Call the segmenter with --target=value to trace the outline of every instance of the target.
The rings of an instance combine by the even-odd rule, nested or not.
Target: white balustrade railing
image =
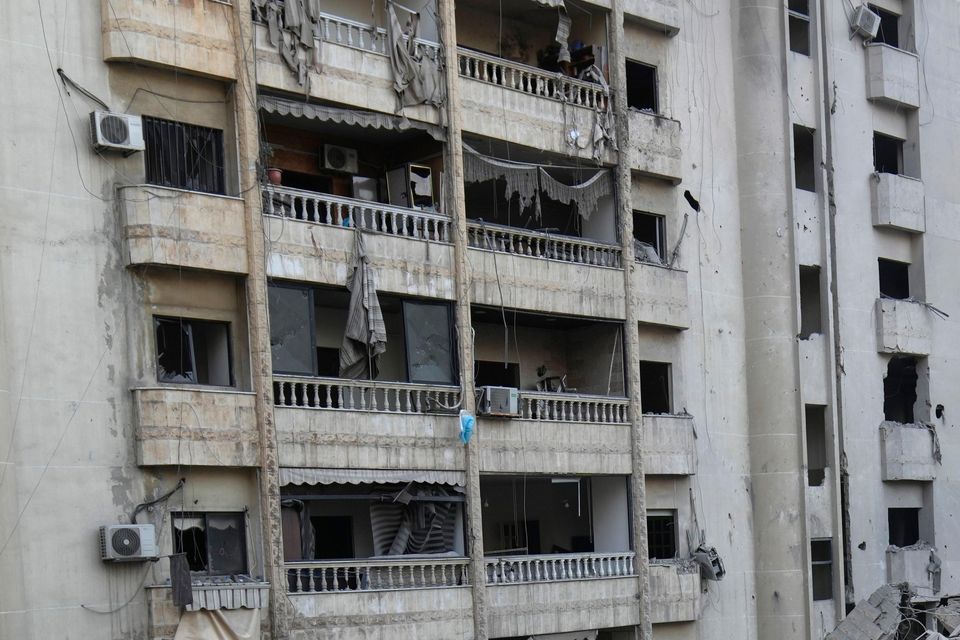
[[[289,593],[314,593],[371,591],[469,586],[469,558],[401,559],[396,560],[370,559],[286,563],[284,567],[287,575],[287,588]]]
[[[560,101],[593,109],[606,110],[609,99],[609,93],[599,84],[570,77],[558,72],[549,72],[535,67],[462,48],[458,48],[458,67],[460,75],[475,80],[504,87],[532,95]]]
[[[262,190],[263,200],[263,211],[266,215],[279,216],[321,224],[348,227],[358,227],[366,231],[378,232],[409,238],[440,242],[451,242],[451,219],[446,216],[414,209],[272,185],[265,185]]]
[[[629,401],[625,398],[565,393],[521,391],[521,418],[547,421],[622,424],[629,424]]]
[[[460,387],[331,378],[309,377],[275,376],[273,380],[274,402],[276,406],[315,409],[345,410],[411,414],[435,411],[452,410],[460,406]]]
[[[496,225],[468,223],[467,234],[469,247],[532,257],[549,259],[588,265],[619,268],[623,265],[620,246],[581,239]]]
[[[635,562],[635,553],[631,552],[585,553],[489,557],[485,559],[485,569],[487,584],[511,584],[562,581],[632,576],[636,575]]]

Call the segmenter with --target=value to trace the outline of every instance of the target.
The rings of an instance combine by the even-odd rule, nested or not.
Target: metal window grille
[[[648,512],[647,521],[648,545],[648,556],[652,559],[671,559],[675,557],[677,549],[676,540],[676,517],[674,512]]]
[[[148,183],[168,187],[217,194],[225,194],[223,131],[216,129],[150,117],[142,117],[145,146],[146,179]]]

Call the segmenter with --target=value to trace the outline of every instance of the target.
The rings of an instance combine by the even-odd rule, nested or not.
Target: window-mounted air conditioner
[[[323,148],[323,168],[351,174],[356,174],[358,171],[358,152],[354,149],[340,146],[325,144]]]
[[[478,413],[482,415],[506,417],[514,417],[520,414],[519,393],[519,389],[508,387],[486,386],[481,388],[482,394],[478,409]]]
[[[853,17],[851,27],[854,34],[859,35],[867,39],[874,39],[879,31],[881,18],[866,5],[861,5],[856,10]]]
[[[100,526],[99,538],[100,542],[101,560],[111,562],[127,562],[155,560],[158,555],[155,528],[154,524],[138,524],[122,525]]]
[[[96,150],[108,150],[121,151],[127,153],[144,150],[144,143],[142,121],[140,116],[136,115],[123,114],[95,111],[90,114],[91,134],[91,141]]]

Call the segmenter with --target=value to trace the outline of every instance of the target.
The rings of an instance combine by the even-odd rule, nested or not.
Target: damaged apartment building
[[[454,640],[907,640],[960,636],[960,427],[959,230],[960,5],[954,0],[306,0],[39,0],[5,2],[0,10],[0,109],[0,637],[93,639]]]

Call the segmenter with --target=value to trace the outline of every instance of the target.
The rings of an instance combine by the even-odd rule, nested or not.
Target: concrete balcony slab
[[[938,465],[935,459],[936,442],[934,431],[918,424],[904,424],[886,421],[880,425],[881,453],[881,471],[883,481],[931,481],[936,478]]]
[[[653,624],[692,621],[698,620],[700,614],[700,591],[701,579],[698,565],[673,562],[652,562],[649,567],[650,597],[650,612],[651,620]]]
[[[885,173],[874,174],[871,184],[871,204],[874,226],[890,228],[922,234],[925,230],[925,192],[923,182],[917,179],[905,176]]]
[[[672,37],[679,33],[681,14],[678,0],[624,0],[624,16],[625,20],[637,22]]]
[[[689,328],[687,285],[687,271],[669,268],[647,263],[637,263],[632,267],[633,271],[635,298],[634,303],[637,309],[639,323],[665,326],[681,329]]]
[[[696,441],[693,424],[693,417],[688,415],[661,415],[647,414],[642,417],[645,434],[645,446],[643,454],[644,470],[645,475],[696,475]]]
[[[682,180],[682,153],[680,143],[680,122],[661,115],[631,109],[628,116],[629,130],[628,160],[632,170],[643,175],[665,179],[675,184]]]
[[[932,331],[932,313],[925,306],[915,301],[885,298],[879,298],[876,303],[877,351],[883,353],[900,353],[918,355],[929,355],[931,351]]]
[[[866,46],[866,64],[867,98],[900,107],[919,108],[920,104],[919,60],[917,55],[882,43],[874,43]]]

